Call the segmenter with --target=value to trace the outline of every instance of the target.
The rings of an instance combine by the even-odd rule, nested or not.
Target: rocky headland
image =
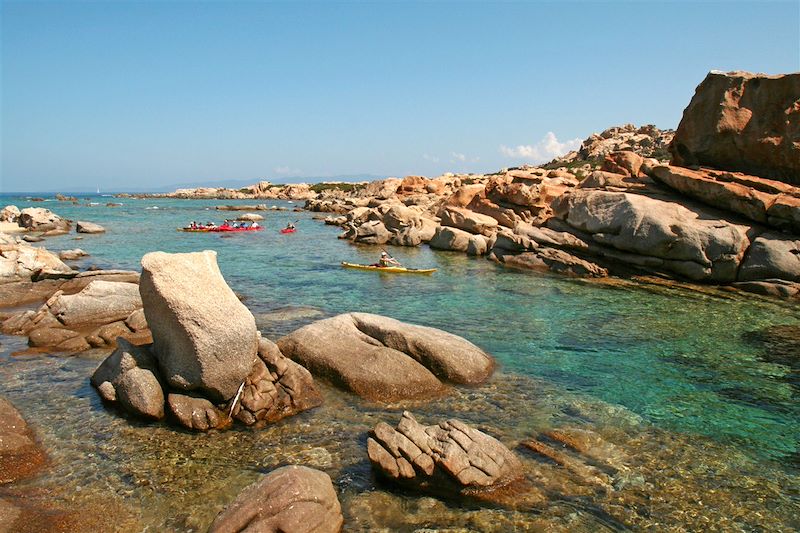
[[[330,190],[306,201],[307,210],[331,214],[324,221],[345,228],[341,238],[363,244],[414,246],[426,243],[434,248],[487,257],[506,266],[588,277],[635,277],[645,275],[690,282],[721,285],[769,295],[794,297],[800,293],[800,193],[793,173],[800,167],[798,129],[800,75],[766,76],[742,72],[712,73],[700,84],[676,131],[660,130],[654,126],[610,128],[585,140],[579,149],[546,165],[516,167],[485,175],[447,175],[431,178],[412,176],[371,182],[352,191]]]

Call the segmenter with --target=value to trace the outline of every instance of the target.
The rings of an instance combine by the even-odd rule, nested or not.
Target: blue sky
[[[490,171],[550,155],[552,150],[607,127],[629,122],[675,128],[698,83],[712,69],[782,73],[800,70],[800,2],[436,2],[432,3],[114,2],[2,2],[2,192],[103,187],[108,190],[214,180],[266,178],[278,182],[290,176],[438,174],[445,171]]]

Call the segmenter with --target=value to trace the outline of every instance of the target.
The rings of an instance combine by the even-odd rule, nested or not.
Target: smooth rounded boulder
[[[467,340],[440,330],[405,323],[386,317],[364,313],[349,313],[312,323],[278,340],[277,344],[283,354],[305,366],[313,375],[323,377],[337,386],[370,400],[388,402],[409,399],[429,398],[445,392],[443,381],[456,384],[479,384],[492,375],[495,365],[493,358]]]
[[[207,250],[202,252],[174,254],[152,252],[143,257],[140,290],[147,322],[150,326],[153,338],[153,349],[164,377],[173,388],[186,391],[201,391],[213,401],[224,401],[232,398],[249,373],[257,356],[258,337],[254,317],[227,285],[217,265],[216,252]]]
[[[294,532],[335,533],[341,530],[343,519],[339,502],[330,478],[326,473],[303,466],[287,466],[274,470],[255,483],[244,489],[230,505],[219,514],[209,528],[209,533],[236,533],[246,531],[265,533]]]

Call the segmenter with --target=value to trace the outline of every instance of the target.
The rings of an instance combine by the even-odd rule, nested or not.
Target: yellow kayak
[[[346,268],[375,271],[390,273],[399,273],[422,274],[429,274],[436,272],[437,268],[427,269],[418,269],[394,266],[386,267],[382,267],[370,265],[364,265],[345,262],[342,262],[341,265]]]

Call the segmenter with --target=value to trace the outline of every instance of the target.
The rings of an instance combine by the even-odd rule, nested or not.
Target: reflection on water
[[[799,528],[797,462],[800,433],[797,368],[798,309],[789,304],[733,294],[614,283],[598,283],[503,270],[490,262],[422,248],[399,248],[392,252],[411,267],[435,266],[440,270],[432,277],[387,276],[339,269],[339,261],[372,262],[380,248],[355,247],[336,239],[337,229],[310,220],[310,213],[266,213],[267,230],[257,235],[218,236],[178,233],[175,228],[191,220],[225,218],[204,208],[223,202],[124,199],[122,208],[48,205],[62,215],[104,224],[109,233],[73,240],[74,235],[48,240],[50,249],[82,248],[92,255],[81,264],[134,269],[145,252],[217,249],[223,274],[253,312],[263,333],[273,339],[313,320],[350,310],[374,312],[444,329],[463,336],[492,352],[501,363],[501,374],[479,389],[458,389],[449,396],[427,404],[378,407],[326,387],[324,406],[263,429],[196,435],[162,425],[144,425],[107,411],[87,382],[98,362],[98,355],[73,358],[8,356],[23,346],[22,339],[0,338],[0,389],[33,424],[53,460],[45,475],[22,484],[17,490],[39,491],[73,505],[118,505],[120,530],[204,530],[223,505],[262,473],[282,464],[300,463],[321,468],[334,478],[350,530],[387,529],[405,531],[447,527],[486,531],[533,530],[593,531],[619,528],[773,530]],[[521,456],[531,479],[545,496],[536,509],[473,509],[388,488],[373,478],[364,450],[365,433],[381,419],[393,424],[405,408],[427,423],[456,416],[500,438]],[[589,467],[606,468],[602,462],[575,453],[573,470],[559,469],[519,445],[555,427],[591,429],[627,456],[624,468],[613,467],[613,488],[600,489],[573,476]],[[276,230],[300,217],[299,233],[286,236]]]

